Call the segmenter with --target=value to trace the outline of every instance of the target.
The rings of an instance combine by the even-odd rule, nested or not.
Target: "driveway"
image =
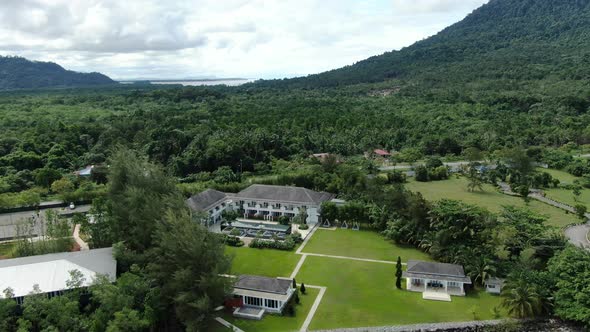
[[[585,248],[590,249],[590,243],[588,240],[588,234],[590,231],[590,225],[588,224],[579,225],[571,226],[565,229],[565,234],[569,241],[577,246]]]

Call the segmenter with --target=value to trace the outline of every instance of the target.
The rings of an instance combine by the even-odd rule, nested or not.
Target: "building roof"
[[[495,277],[491,277],[487,279],[486,278],[485,284],[488,285],[494,285],[503,286],[505,279]]]
[[[321,159],[325,158],[331,155],[330,153],[317,153],[313,154],[309,157],[313,157]]]
[[[94,165],[89,165],[82,169],[75,172],[77,175],[82,176],[90,176],[94,168]]]
[[[208,210],[214,206],[227,199],[227,195],[225,193],[212,189],[208,189],[200,193],[192,196],[187,200],[188,206],[192,209],[196,211],[204,211]]]
[[[440,280],[456,281],[470,284],[471,280],[465,275],[463,267],[460,265],[444,263],[428,262],[413,260],[409,260],[406,267],[406,271],[403,272],[403,277],[426,278],[430,278]]]
[[[68,289],[66,283],[70,278],[69,272],[73,270],[79,270],[85,279],[82,286],[89,286],[98,275],[105,275],[113,282],[116,278],[116,261],[113,256],[112,247],[91,250],[50,254],[0,260],[0,290],[11,287],[15,297],[29,295],[36,284],[43,293]],[[4,293],[0,293],[0,298],[4,297]]]
[[[303,204],[309,204],[318,205],[335,197],[335,195],[330,193],[314,191],[306,188],[287,186],[264,185],[254,184],[234,195],[234,199],[239,200],[262,200],[283,202]]]
[[[260,276],[248,275],[240,275],[234,285],[234,288],[237,289],[261,292],[269,293],[287,295],[292,283],[292,279],[282,278],[273,278]]]
[[[381,156],[388,156],[392,155],[387,151],[382,149],[375,149],[373,152],[378,155]]]

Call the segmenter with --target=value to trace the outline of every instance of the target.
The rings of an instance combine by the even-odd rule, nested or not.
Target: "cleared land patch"
[[[577,218],[572,214],[567,214],[563,211],[555,207],[531,199],[528,207],[520,197],[506,195],[498,192],[496,188],[488,184],[483,185],[484,191],[479,191],[469,192],[467,189],[467,180],[463,177],[457,178],[453,177],[447,180],[427,182],[419,182],[412,180],[405,185],[410,190],[421,193],[427,199],[433,201],[444,199],[452,199],[483,207],[495,213],[502,211],[503,206],[511,205],[519,207],[527,207],[536,213],[544,215],[548,217],[547,223],[554,226],[561,227],[578,222]]]

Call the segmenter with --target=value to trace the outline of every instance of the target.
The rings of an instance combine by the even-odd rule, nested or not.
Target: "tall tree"
[[[178,211],[186,209],[184,201],[175,186],[171,178],[165,174],[161,168],[147,161],[146,157],[140,155],[134,151],[119,147],[110,158],[110,165],[108,178],[109,182],[106,199],[104,206],[95,206],[102,218],[95,221],[107,223],[96,228],[110,232],[110,241],[104,238],[102,242],[109,242],[114,243],[123,241],[129,254],[135,253],[138,259],[145,251],[153,246],[153,235],[158,225],[163,221],[166,211],[171,210]],[[103,207],[106,211],[98,209]]]
[[[584,324],[586,328],[590,328],[590,289],[588,286],[588,280],[590,280],[590,254],[587,250],[575,247],[570,245],[558,255],[551,259],[548,265],[548,269],[555,277],[557,286],[557,290],[554,295],[555,301],[555,313],[560,317],[568,320],[572,320]]]
[[[401,258],[399,255],[396,264],[396,274],[395,272],[396,278],[396,287],[399,289],[401,289],[401,285],[402,269],[402,265]]]
[[[224,255],[224,245],[218,234],[212,233],[199,224],[192,221],[188,213],[184,211],[177,211],[169,210],[163,222],[159,224],[155,236],[156,245],[149,253],[151,263],[148,266],[149,273],[158,284],[161,289],[161,301],[170,313],[169,317],[174,317],[185,326],[187,331],[201,331],[208,320],[214,308],[221,303],[231,286],[231,279],[220,275],[229,273],[231,263],[228,257]]]

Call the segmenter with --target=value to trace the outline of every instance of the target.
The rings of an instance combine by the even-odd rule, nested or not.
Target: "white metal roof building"
[[[90,286],[98,275],[106,275],[111,282],[116,280],[116,261],[113,256],[113,248],[103,248],[84,251],[59,253],[0,260],[0,298],[4,298],[4,290],[11,288],[15,299],[31,294],[36,284],[42,293],[49,293],[60,292],[68,289],[66,283],[70,278],[70,271],[77,270],[81,272],[84,278],[83,287]]]

